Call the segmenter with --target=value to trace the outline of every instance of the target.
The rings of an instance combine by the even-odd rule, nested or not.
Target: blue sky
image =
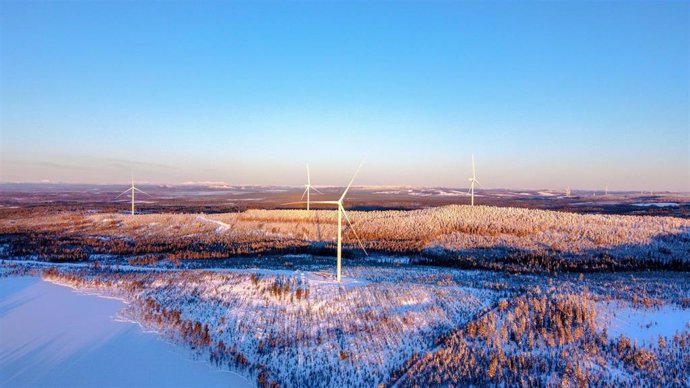
[[[476,156],[479,178],[486,187],[541,188],[599,188],[645,190],[690,190],[689,66],[689,2],[559,2],[511,3],[418,2],[392,3],[338,2],[262,3],[6,2],[0,7],[0,105],[2,165],[1,181],[126,182],[133,167],[137,180],[151,182],[222,181],[239,184],[303,184],[304,164],[310,161],[315,184],[344,184],[363,156],[369,156],[358,183],[466,187],[472,153]]]

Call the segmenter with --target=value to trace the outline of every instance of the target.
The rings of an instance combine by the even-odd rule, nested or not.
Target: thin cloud
[[[89,170],[92,168],[76,165],[66,164],[47,161],[23,161],[7,159],[2,162],[5,163],[19,165],[34,166],[55,168],[59,169],[68,170],[78,170],[80,171]]]
[[[122,159],[114,158],[94,158],[97,159],[104,160],[112,163],[113,166],[120,167],[125,167],[129,168],[133,167],[157,169],[171,170],[176,168],[169,165],[157,163],[137,161],[133,160]]]

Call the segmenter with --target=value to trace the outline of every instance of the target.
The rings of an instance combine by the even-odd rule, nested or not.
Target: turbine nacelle
[[[471,195],[471,206],[474,206],[474,196],[475,184],[478,186],[484,188],[481,184],[477,179],[475,166],[474,155],[472,155],[472,177],[468,178],[470,185],[470,186],[467,193]]]
[[[311,184],[310,175],[309,164],[306,165],[307,169],[307,184],[303,185],[305,186],[305,190],[300,199],[300,200],[304,199],[304,198],[306,194],[307,199],[306,204],[307,202],[307,210],[310,210],[310,190],[313,190],[321,194],[324,194],[321,192],[313,186]]]
[[[341,280],[342,241],[342,218],[344,217],[353,233],[360,247],[366,255],[369,255],[356,232],[352,223],[343,205],[343,202],[346,196],[361,168],[364,162],[363,160],[349,183],[338,200],[324,201],[314,201],[308,202],[308,210],[310,202],[312,204],[335,205],[337,209],[338,221],[337,250],[337,271],[336,276],[339,283]],[[310,178],[308,177],[308,185],[307,189],[303,195],[307,194],[310,186]],[[301,201],[299,202],[294,202],[283,204],[286,205],[300,203],[305,203]],[[307,167],[308,174],[309,176],[309,171]]]
[[[123,195],[129,193],[131,194],[131,215],[135,215],[135,192],[139,192],[140,193],[148,196],[151,197],[149,194],[141,190],[134,185],[133,177],[132,175],[131,186],[131,187],[119,194],[115,199],[117,199]]]

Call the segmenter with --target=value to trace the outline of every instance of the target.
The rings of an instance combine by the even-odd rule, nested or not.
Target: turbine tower
[[[474,158],[474,155],[472,155],[472,177],[468,179],[471,182],[470,187],[467,194],[471,194],[471,206],[474,206],[474,198],[475,184],[479,186],[479,187],[483,187],[479,181],[477,180],[476,173]]]
[[[134,186],[133,176],[132,174],[131,187],[126,190],[117,196],[116,199],[127,193],[131,192],[131,215],[135,215],[135,191],[139,192],[148,196],[151,196],[147,193]]]
[[[357,240],[359,245],[366,255],[368,254],[357,234],[347,214],[343,205],[343,202],[347,194],[362,166],[364,162],[362,162],[349,183],[338,200],[334,201],[315,201],[310,203],[317,204],[335,205],[337,209],[338,219],[337,248],[337,265],[336,274],[337,282],[341,282],[341,272],[342,250],[342,219],[345,218]],[[304,203],[302,202],[292,202],[285,205],[297,203]]]
[[[313,190],[321,194],[324,194],[311,185],[310,174],[309,166],[308,162],[306,166],[307,170],[307,183],[305,186],[306,188],[300,200],[303,200],[305,195],[306,195],[307,199],[306,204],[307,202],[307,210],[310,210],[310,190]]]

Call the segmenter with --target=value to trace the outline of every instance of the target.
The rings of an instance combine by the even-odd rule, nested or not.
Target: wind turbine
[[[129,192],[131,192],[131,215],[135,215],[135,191],[137,191],[148,196],[151,196],[147,193],[134,186],[133,176],[132,174],[131,187],[126,190],[117,196],[116,199]]]
[[[477,180],[475,167],[474,156],[473,154],[472,157],[472,177],[468,179],[471,182],[470,187],[467,194],[471,194],[471,206],[474,206],[474,198],[475,184],[479,186],[479,187],[483,187],[479,181]]]
[[[310,210],[310,190],[313,190],[321,194],[324,194],[311,185],[310,176],[309,164],[307,163],[306,167],[307,169],[307,183],[305,186],[306,188],[300,200],[304,199],[305,194],[307,198],[307,210]]]
[[[349,183],[338,200],[334,201],[313,201],[312,204],[321,204],[334,205],[337,207],[338,221],[337,248],[337,270],[336,272],[337,282],[341,282],[341,271],[342,249],[342,219],[345,218],[357,240],[358,244],[367,256],[368,254],[357,234],[344,208],[343,203],[347,193],[353,183],[363,164],[362,162]],[[293,203],[288,203],[285,205],[291,204],[295,204]],[[299,204],[303,202],[295,202]]]

